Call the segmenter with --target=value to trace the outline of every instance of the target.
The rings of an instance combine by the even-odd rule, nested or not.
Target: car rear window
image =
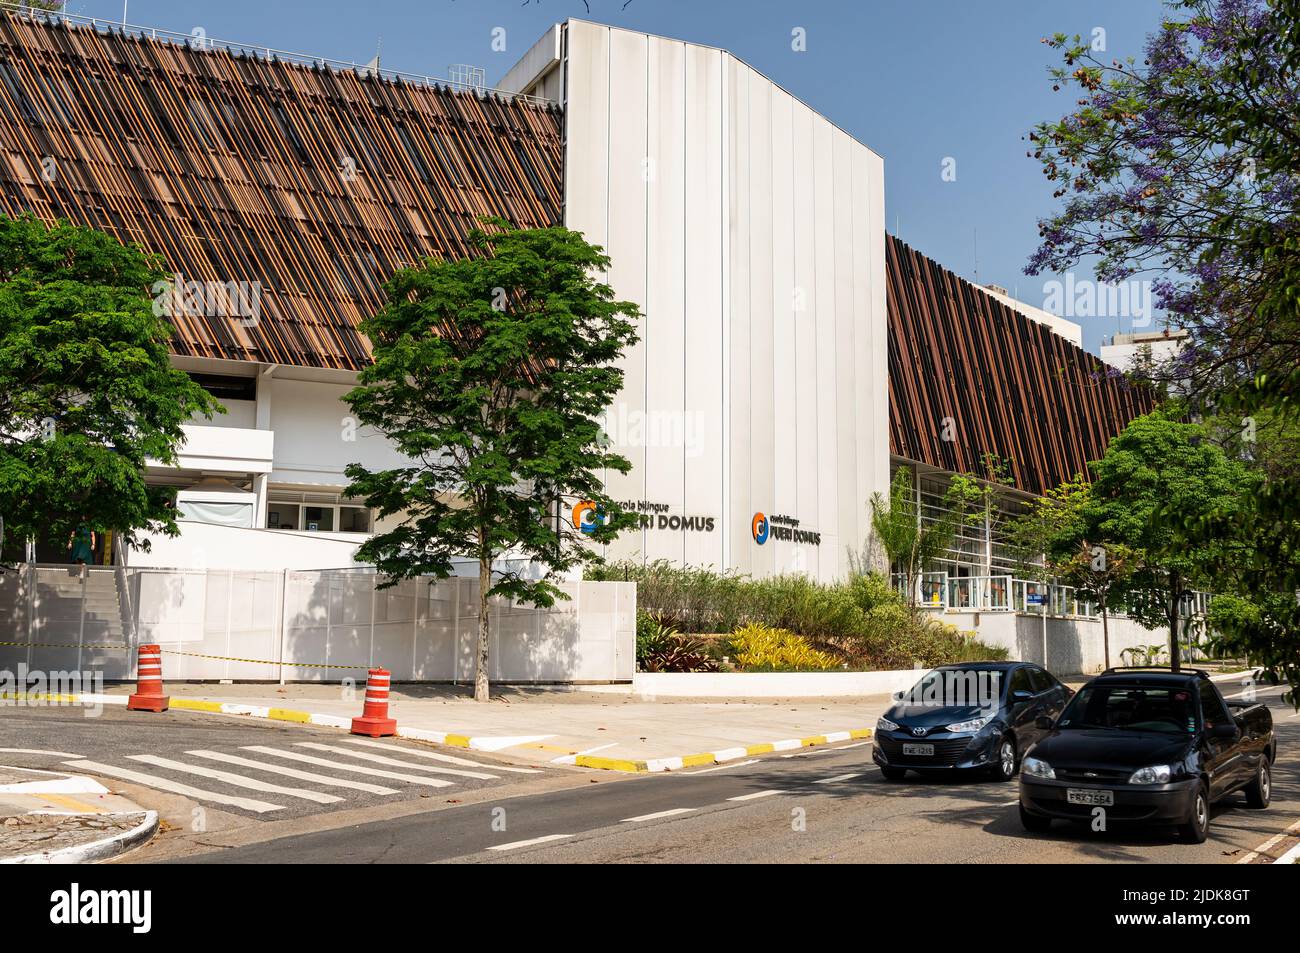
[[[1193,732],[1198,727],[1195,700],[1191,691],[1184,687],[1156,687],[1115,684],[1086,686],[1076,696],[1064,711],[1058,723],[1060,728],[1106,728],[1173,733]]]

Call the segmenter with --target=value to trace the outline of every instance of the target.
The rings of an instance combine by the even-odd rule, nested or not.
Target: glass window
[[[1196,730],[1196,715],[1191,691],[1185,689],[1107,684],[1082,688],[1065,710],[1058,724],[1062,728],[1121,728],[1134,731],[1191,732]]]
[[[340,506],[339,532],[347,532],[366,533],[370,532],[370,516],[368,508],[349,506]]]
[[[1028,669],[1022,667],[1015,670],[1011,677],[1010,686],[1010,692],[1024,691],[1025,692],[1036,693],[1036,690],[1031,682]]]
[[[1224,707],[1214,686],[1208,682],[1202,682],[1200,686],[1200,693],[1202,714],[1206,728],[1232,722],[1231,717]]]
[[[1027,670],[1029,677],[1035,693],[1040,693],[1048,690],[1053,687],[1053,679],[1045,672],[1036,668],[1031,668]]]
[[[267,510],[267,528],[276,529],[298,529],[303,527],[299,518],[299,508],[298,504],[270,501]]]
[[[334,518],[335,512],[333,507],[309,506],[302,507],[302,524],[300,528],[313,532],[330,532],[334,530]]]

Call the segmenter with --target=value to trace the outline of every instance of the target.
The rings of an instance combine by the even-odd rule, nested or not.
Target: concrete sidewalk
[[[395,685],[388,710],[404,736],[485,751],[505,751],[520,759],[626,771],[669,770],[815,744],[869,737],[877,718],[890,704],[889,695],[820,699],[773,699],[733,701],[672,698],[649,701],[613,685],[596,690],[508,687],[495,688],[493,700],[485,704],[473,702],[468,687]],[[192,708],[297,721],[328,725],[344,727],[361,711],[361,689],[346,697],[340,685],[176,684],[165,685],[174,709]],[[114,686],[108,693],[113,696],[129,694],[130,686]]]
[[[90,777],[0,765],[0,864],[57,863],[84,863],[105,860],[147,842],[158,829],[158,813],[144,810],[131,800],[111,792]]]

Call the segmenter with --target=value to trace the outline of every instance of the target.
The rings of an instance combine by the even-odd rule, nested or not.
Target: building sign
[[[641,500],[631,501],[620,501],[615,504],[619,509],[636,515],[641,529],[654,530],[712,532],[715,528],[715,516],[689,516],[673,513],[669,504]],[[573,507],[572,520],[574,527],[585,533],[592,533],[605,518],[605,513],[590,501],[581,501]]]
[[[782,515],[767,516],[760,511],[754,514],[751,524],[751,533],[754,540],[759,546],[771,539],[815,546],[821,545],[821,534],[816,531],[800,528],[800,520]]]

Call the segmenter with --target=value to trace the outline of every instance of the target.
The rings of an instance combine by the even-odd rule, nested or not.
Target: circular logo
[[[603,512],[598,509],[595,504],[589,501],[582,501],[573,506],[572,517],[572,522],[575,528],[586,534],[594,533],[599,525],[603,520]]]
[[[765,543],[769,536],[769,525],[766,516],[761,512],[756,512],[753,517],[751,530],[754,539],[757,544],[761,545]]]

